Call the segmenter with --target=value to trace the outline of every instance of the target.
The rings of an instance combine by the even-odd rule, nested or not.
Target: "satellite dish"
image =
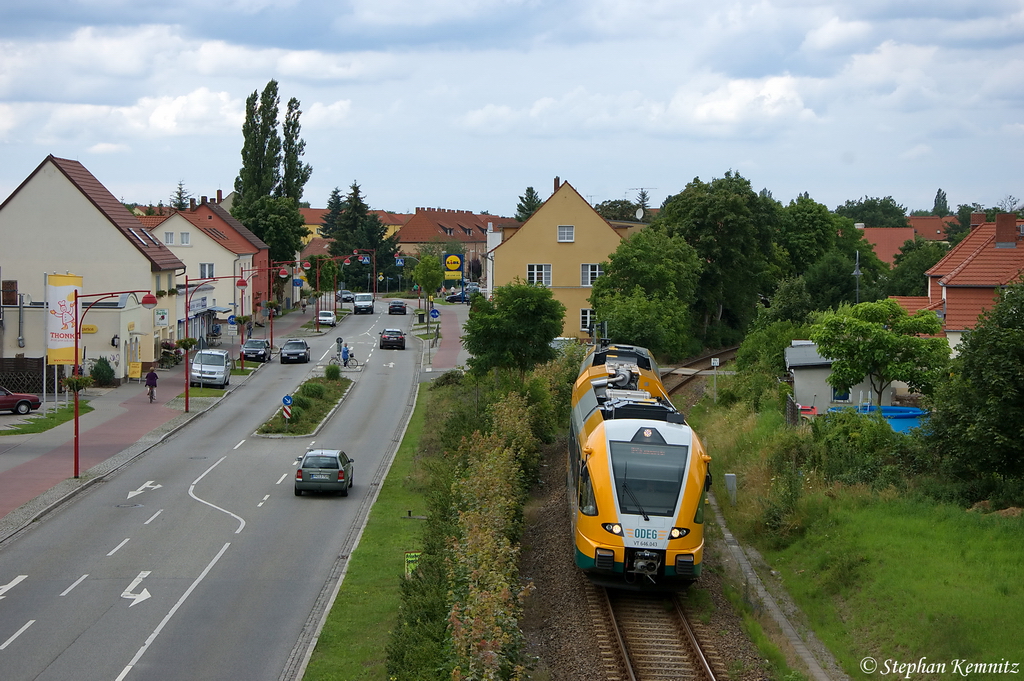
[[[636,212],[635,215],[637,220],[640,221],[642,218],[644,214],[644,209],[641,207],[639,207]]]

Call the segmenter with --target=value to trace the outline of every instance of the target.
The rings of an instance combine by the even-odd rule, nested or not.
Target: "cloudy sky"
[[[830,4],[823,0],[225,0],[3,0],[0,10],[0,201],[49,154],[79,160],[119,199],[165,203],[179,181],[195,196],[230,190],[239,168],[245,97],[278,79],[282,101],[300,99],[307,161],[314,169],[303,198],[322,208],[331,190],[358,181],[372,207],[404,212],[427,206],[511,215],[527,185],[548,198],[555,175],[570,182],[591,202],[634,197],[643,186],[656,205],[697,177],[709,182],[732,168],[785,203],[804,191],[831,208],[862,196],[891,196],[909,209],[930,209],[937,189],[945,189],[950,203],[997,204],[1009,195],[1024,198],[1024,0],[863,0]]]

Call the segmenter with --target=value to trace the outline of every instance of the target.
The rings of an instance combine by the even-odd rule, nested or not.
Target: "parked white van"
[[[231,359],[228,352],[224,350],[207,349],[198,351],[194,356],[191,364],[189,380],[191,386],[214,385],[222,389],[230,384]]]

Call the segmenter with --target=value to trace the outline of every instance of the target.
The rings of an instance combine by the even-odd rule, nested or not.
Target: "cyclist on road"
[[[155,401],[155,390],[157,386],[158,376],[154,369],[152,367],[148,373],[147,372],[146,379],[147,393],[151,402]]]

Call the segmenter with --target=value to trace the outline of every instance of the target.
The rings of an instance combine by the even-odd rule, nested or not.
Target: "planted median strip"
[[[339,367],[331,365],[325,367],[325,376],[312,378],[303,383],[292,396],[291,417],[287,421],[280,409],[272,418],[257,429],[258,434],[306,435],[313,433],[323,420],[339,402],[352,383],[350,379],[340,377]]]

